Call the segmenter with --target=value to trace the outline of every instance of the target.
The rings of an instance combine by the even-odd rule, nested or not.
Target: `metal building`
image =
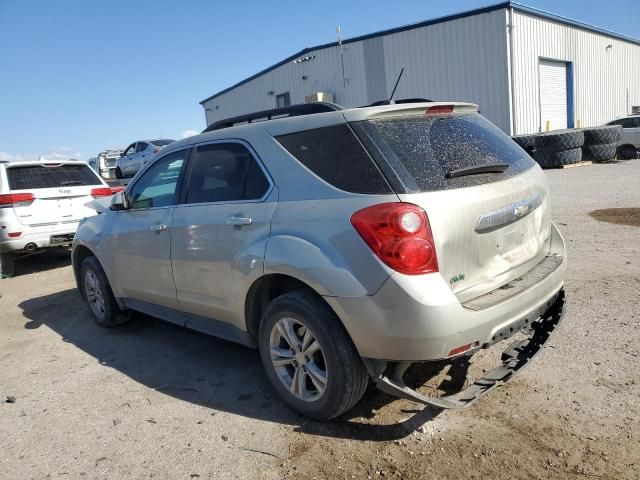
[[[322,99],[350,107],[366,105],[388,98],[402,67],[404,72],[394,98],[423,98],[441,101],[470,101],[478,104],[482,113],[510,135],[572,127],[597,125],[632,112],[633,106],[640,105],[640,41],[513,2],[505,2],[483,8],[306,49],[200,102],[205,110],[207,125],[224,118],[286,105]]]

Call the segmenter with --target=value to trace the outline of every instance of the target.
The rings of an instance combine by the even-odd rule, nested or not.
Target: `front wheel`
[[[94,319],[97,324],[104,327],[114,327],[127,322],[130,317],[130,312],[121,310],[116,302],[107,278],[101,266],[96,257],[89,257],[82,262],[81,267],[81,283],[85,300]]]
[[[368,376],[363,363],[340,321],[332,310],[319,298],[311,292],[300,290],[281,295],[269,304],[262,318],[259,335],[259,345],[262,362],[269,380],[280,397],[295,410],[304,415],[321,420],[328,420],[336,417],[353,407],[362,398],[368,382]]]
[[[625,160],[636,159],[638,156],[638,150],[635,146],[631,145],[624,145],[618,149],[618,155],[620,159]]]

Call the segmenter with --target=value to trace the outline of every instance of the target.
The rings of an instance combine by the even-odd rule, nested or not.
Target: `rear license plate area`
[[[50,237],[50,244],[65,244],[72,243],[74,238],[74,234],[73,233],[69,234],[55,235]]]

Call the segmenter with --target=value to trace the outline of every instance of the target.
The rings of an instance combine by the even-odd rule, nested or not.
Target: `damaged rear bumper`
[[[502,363],[463,390],[453,395],[441,397],[428,397],[410,388],[404,383],[403,375],[413,362],[399,362],[392,364],[364,358],[365,363],[370,374],[379,389],[391,395],[424,404],[444,409],[459,409],[469,406],[496,387],[505,383],[526,366],[538,354],[560,322],[564,314],[565,306],[565,297],[564,290],[560,290],[558,294],[544,313],[538,319],[533,322],[528,330],[529,335],[527,339],[512,343],[502,354]]]

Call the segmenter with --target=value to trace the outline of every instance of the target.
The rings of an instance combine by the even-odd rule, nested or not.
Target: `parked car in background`
[[[347,109],[332,105],[299,105],[227,120],[209,127],[205,133],[175,142],[149,162],[103,214],[82,221],[75,238],[72,259],[78,287],[97,324],[110,328],[128,321],[130,309],[259,349],[267,377],[280,397],[296,411],[318,419],[331,419],[350,409],[363,396],[370,376],[382,391],[441,408],[463,408],[511,377],[538,353],[563,316],[564,303],[565,244],[551,217],[549,193],[544,173],[525,151],[479,113],[473,104],[418,103]],[[447,361],[487,348],[521,331],[528,333],[505,349],[500,364],[454,397],[428,397],[406,386],[402,376],[413,362]]]
[[[76,161],[21,161],[19,162],[0,162],[0,269],[4,275],[13,275],[14,261],[17,256],[35,253],[45,248],[71,245],[78,224],[83,218],[93,215],[97,212],[85,205],[98,197],[112,195],[113,191],[86,162]]]
[[[156,139],[154,140],[146,140],[136,141],[127,147],[117,160],[115,171],[115,177],[119,179],[132,177],[150,160],[152,156],[166,146],[175,141],[168,139]]]
[[[621,125],[623,128],[622,136],[619,142],[618,153],[618,157],[622,159],[634,159],[638,157],[638,151],[640,148],[640,115],[633,115],[621,118],[620,118],[610,122],[606,125]]]
[[[121,156],[123,152],[123,149],[107,149],[100,153],[97,158],[97,162],[98,174],[103,178],[108,179],[112,179],[116,178],[116,173],[117,161]]]

